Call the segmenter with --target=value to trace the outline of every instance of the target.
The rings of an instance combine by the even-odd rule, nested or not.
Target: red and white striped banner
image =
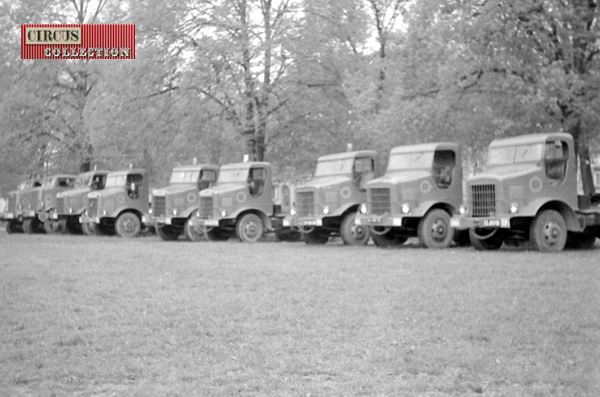
[[[135,59],[135,24],[23,24],[21,28],[21,59]]]

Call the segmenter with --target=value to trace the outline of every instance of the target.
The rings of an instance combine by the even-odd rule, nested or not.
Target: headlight
[[[149,209],[149,214],[152,214],[153,212],[152,208]]]
[[[295,208],[291,208],[290,213],[290,215],[295,216],[297,212],[296,212]]]
[[[329,206],[325,206],[323,209],[323,213],[325,214],[329,214],[330,211]]]
[[[403,214],[408,214],[410,211],[410,207],[408,203],[403,203],[401,209]]]
[[[174,216],[177,216],[178,212],[177,209],[174,209],[172,212]]]
[[[197,218],[200,218],[201,217],[200,212],[201,211],[196,211],[195,215],[196,215]]]
[[[221,212],[221,216],[224,217],[228,214],[227,213],[225,209],[222,209]]]
[[[516,203],[511,203],[510,209],[510,213],[512,214],[516,214],[518,211],[518,204]]]
[[[359,208],[359,212],[362,214],[366,214],[367,212],[367,205],[365,203],[361,203],[360,207]]]
[[[69,213],[71,213],[72,215],[73,209],[71,208],[69,208]]]
[[[107,211],[105,210],[103,210],[103,215],[106,216],[107,215]]]
[[[466,206],[462,205],[459,208],[459,212],[461,215],[465,215],[467,213],[467,209]]]
[[[85,212],[85,216],[88,217],[89,217],[89,212],[86,208]]]

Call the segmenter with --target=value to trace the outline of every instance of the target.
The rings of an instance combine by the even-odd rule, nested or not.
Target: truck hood
[[[90,192],[90,188],[88,187],[81,187],[79,188],[75,188],[67,191],[61,192],[57,194],[57,197],[67,197],[71,198],[81,196],[86,194]]]
[[[397,185],[403,183],[417,181],[424,179],[432,175],[431,173],[423,170],[418,170],[414,171],[411,171],[394,173],[381,177],[369,182],[366,187],[371,187],[385,185]]]
[[[312,189],[321,189],[329,187],[335,185],[343,184],[344,183],[349,182],[350,178],[342,176],[335,176],[333,177],[326,177],[315,179],[311,181],[297,187],[297,191]]]
[[[206,189],[200,192],[200,197],[209,197],[217,195],[221,195],[238,191],[245,188],[245,184],[241,183],[228,183],[226,184],[214,186],[208,189]]]
[[[120,187],[114,187],[106,188],[103,190],[90,193],[90,195],[92,195],[103,198],[116,195],[120,193],[126,193],[126,187],[122,187],[118,186]]]
[[[181,193],[186,193],[194,190],[195,187],[194,184],[173,184],[175,185],[170,185],[163,188],[153,190],[153,195],[158,196],[169,195]]]
[[[516,165],[497,167],[491,168],[482,173],[478,174],[474,176],[469,179],[470,182],[476,182],[480,180],[494,180],[501,181],[521,177],[539,171],[539,167],[534,165],[529,164],[527,165]]]

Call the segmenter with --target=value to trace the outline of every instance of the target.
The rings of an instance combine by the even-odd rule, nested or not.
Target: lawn
[[[344,247],[339,243],[313,248],[300,243],[263,243],[247,245],[232,241],[221,243],[161,242],[156,236],[129,240],[111,237],[5,235],[0,233],[0,396],[206,396],[210,395],[291,396],[595,396],[600,394],[600,243],[592,250],[548,254],[526,251],[474,252],[470,247],[436,251],[417,248],[384,250],[373,247]]]

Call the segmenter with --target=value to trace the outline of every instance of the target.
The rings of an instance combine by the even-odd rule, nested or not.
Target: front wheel
[[[563,250],[566,244],[567,238],[567,229],[565,220],[557,211],[551,210],[545,210],[538,213],[532,223],[530,229],[530,240],[539,251],[544,252],[559,252]]]
[[[117,219],[115,226],[116,231],[119,236],[125,238],[130,238],[137,237],[141,230],[141,222],[139,217],[135,213],[127,212],[120,215]]]
[[[471,244],[475,249],[480,251],[487,250],[497,250],[501,247],[504,242],[500,229],[469,229],[469,237]]]
[[[418,225],[418,235],[420,242],[429,248],[439,249],[448,247],[452,243],[454,236],[454,230],[450,225],[450,215],[445,211],[441,209],[433,209],[426,214],[421,220]]]
[[[340,231],[341,237],[344,244],[349,245],[365,245],[368,243],[370,236],[369,228],[367,226],[355,224],[356,211],[346,215],[342,221]]]
[[[180,234],[180,231],[171,226],[167,225],[164,226],[155,228],[156,232],[162,240],[167,241],[173,241],[177,240]]]
[[[200,226],[194,225],[193,221],[195,216],[194,212],[186,221],[184,228],[184,234],[187,240],[195,242],[202,241],[206,241],[206,234],[204,226]]]
[[[262,220],[257,215],[250,213],[242,216],[239,220],[236,225],[236,233],[239,240],[246,243],[252,243],[256,242],[261,238],[263,234],[264,226]]]
[[[7,234],[9,234],[22,233],[23,231],[21,226],[18,221],[11,220],[13,221],[9,221],[6,226],[6,230]]]

